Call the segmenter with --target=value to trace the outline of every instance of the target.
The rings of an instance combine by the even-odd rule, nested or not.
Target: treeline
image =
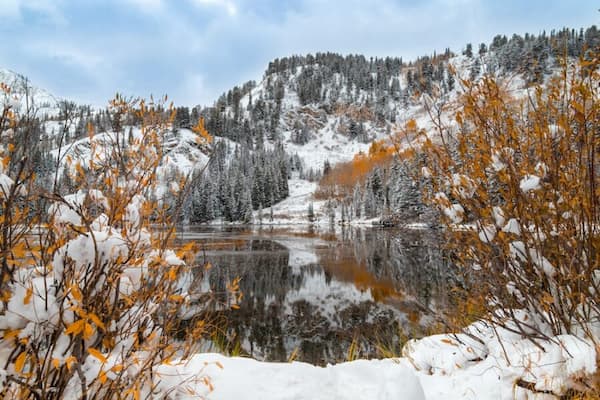
[[[360,55],[342,55],[334,53],[322,53],[278,58],[269,63],[260,87],[253,81],[237,86],[220,96],[213,106],[204,108],[197,107],[181,113],[189,116],[192,125],[201,115],[206,119],[207,128],[211,133],[245,144],[251,148],[266,138],[275,140],[290,126],[282,125],[281,117],[284,106],[284,98],[291,99],[297,98],[301,106],[313,105],[331,115],[340,104],[363,106],[369,111],[362,116],[351,116],[351,123],[358,124],[368,119],[378,122],[395,122],[402,108],[407,107],[422,93],[443,95],[452,91],[456,86],[455,77],[449,72],[448,61],[454,54],[447,48],[443,53],[424,56],[407,63],[400,57],[370,58]],[[470,78],[474,79],[484,71],[500,74],[521,73],[530,84],[542,82],[546,74],[557,65],[563,56],[577,57],[600,43],[600,34],[596,26],[584,30],[564,29],[547,33],[506,36],[498,35],[488,44],[482,43],[477,46],[468,43],[462,52],[470,62]],[[302,133],[298,142],[302,142],[312,133],[295,126]]]
[[[265,150],[282,139],[282,133],[290,132],[290,140],[299,146],[314,140],[316,131],[326,126],[333,115],[340,120],[335,124],[336,133],[346,134],[349,139],[365,142],[372,140],[374,127],[389,127],[421,94],[426,93],[444,96],[454,90],[457,84],[447,62],[454,54],[448,49],[442,53],[421,57],[409,63],[398,57],[370,58],[359,55],[344,56],[333,53],[286,57],[271,61],[259,86],[252,80],[225,93],[210,107],[177,107],[172,128],[176,130],[194,126],[202,116],[206,129],[213,135],[227,138],[239,144],[238,155],[226,163],[223,157],[211,164],[210,171],[194,188],[196,199],[203,190],[214,194],[206,206],[197,206],[189,219],[197,222],[219,217],[225,220],[247,220],[251,210],[269,206],[287,196],[285,178],[293,168],[302,172],[301,162],[291,162],[279,144],[272,150]],[[577,57],[585,55],[587,49],[597,48],[600,44],[600,32],[593,26],[587,29],[565,29],[544,33],[494,37],[490,44],[468,45],[461,51],[471,79],[476,79],[484,70],[498,75],[516,73],[521,74],[529,84],[541,83],[560,62],[562,56]],[[37,179],[49,182],[58,179],[66,193],[70,188],[69,175],[52,151],[86,137],[91,129],[95,132],[126,129],[139,125],[139,117],[133,114],[121,115],[104,109],[96,110],[63,100],[58,106],[59,112],[52,117],[40,116],[29,121],[34,127],[31,142],[24,147],[32,150],[28,156],[35,159]],[[347,198],[361,198],[362,206],[353,208],[371,215],[371,210],[394,209],[394,200],[377,193],[377,177],[373,174],[371,187],[364,186],[364,180],[359,182],[358,194],[346,193]],[[383,182],[393,178],[393,174],[382,171]],[[305,171],[304,176],[318,176],[319,171]],[[286,167],[275,167],[277,157]],[[401,191],[391,183],[387,183],[396,193]],[[210,212],[201,208],[213,207]]]
[[[219,218],[229,222],[237,221],[244,222],[252,222],[252,210],[267,208],[289,196],[288,180],[297,165],[285,152],[281,143],[277,143],[272,150],[263,148],[251,152],[247,145],[235,145],[235,149],[230,149],[227,141],[218,141],[214,147],[212,157],[207,169],[203,172],[197,171],[193,177],[188,214],[184,216],[190,223],[203,223]]]
[[[418,174],[418,166],[422,164],[421,155],[402,155],[398,157],[393,147],[386,147],[375,141],[368,154],[358,154],[351,162],[339,164],[330,169],[324,168],[325,172],[319,183],[319,187],[314,196],[319,199],[331,199],[327,205],[327,211],[332,212],[332,208],[339,208],[338,212],[343,222],[355,219],[364,219],[379,218],[394,224],[399,223],[421,222],[431,224],[435,224],[436,212],[426,204],[422,197],[428,181]]]

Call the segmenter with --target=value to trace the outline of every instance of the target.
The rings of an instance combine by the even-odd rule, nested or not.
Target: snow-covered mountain
[[[11,106],[22,108],[29,106],[38,110],[38,116],[54,116],[58,114],[58,103],[61,99],[58,98],[45,89],[35,86],[24,76],[11,70],[0,68],[0,82],[10,88],[10,94],[2,94],[0,101],[6,102],[10,101]]]
[[[560,56],[577,57],[600,43],[600,35],[595,26],[583,31],[565,29],[537,35],[496,36],[489,45],[481,44],[475,49],[469,44],[460,56],[447,49],[443,54],[433,54],[408,62],[399,57],[369,58],[359,55],[345,56],[333,53],[286,57],[271,61],[259,82],[251,81],[231,89],[218,98],[211,107],[177,108],[173,132],[166,137],[167,151],[164,171],[187,173],[207,164],[206,150],[192,144],[189,128],[203,116],[208,131],[225,147],[219,151],[222,164],[203,179],[196,180],[195,197],[209,204],[215,211],[188,219],[203,222],[213,219],[257,221],[268,212],[283,222],[307,221],[307,207],[317,186],[315,182],[324,170],[338,163],[352,160],[358,152],[367,153],[373,140],[388,140],[396,130],[410,120],[427,129],[431,125],[425,105],[435,99],[450,103],[459,95],[460,79],[476,79],[486,72],[510,82],[510,89],[518,96],[525,94],[529,85],[544,82],[559,66]],[[418,194],[418,188],[411,187],[400,165],[387,171],[374,171],[356,189],[352,199],[338,195],[335,203],[315,201],[316,220],[328,220],[331,213],[338,220],[343,212],[341,204],[351,205],[351,219],[380,217],[384,206],[394,212],[416,204],[413,194]],[[110,115],[105,111],[79,107],[72,125],[68,127],[68,143],[75,150],[86,146],[86,126],[91,123],[99,135],[111,130]],[[50,120],[43,122],[46,135],[51,137],[65,128],[57,118],[56,98],[44,90],[33,86],[30,91],[37,104],[45,106]],[[15,88],[7,100],[24,105],[24,78],[10,71],[0,69],[0,80]],[[289,160],[276,167],[272,159],[275,153],[282,161],[284,152]],[[290,193],[290,185],[294,192],[292,197],[282,202]],[[56,149],[57,143],[53,142],[49,148]],[[261,206],[267,210],[256,211]],[[284,179],[292,179],[287,185]]]

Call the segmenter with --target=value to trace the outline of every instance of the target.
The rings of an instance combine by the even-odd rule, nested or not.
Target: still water
[[[364,228],[347,228],[322,232],[275,229],[225,229],[189,228],[181,233],[183,240],[195,242],[199,247],[195,280],[197,287],[211,288],[214,304],[204,315],[221,327],[213,336],[214,350],[251,356],[260,360],[283,361],[293,359],[322,365],[360,357],[380,357],[398,354],[406,339],[422,335],[434,320],[432,311],[443,309],[447,304],[450,273],[444,260],[438,235],[435,231]],[[226,285],[236,277],[240,278],[240,289],[244,296],[233,309]]]

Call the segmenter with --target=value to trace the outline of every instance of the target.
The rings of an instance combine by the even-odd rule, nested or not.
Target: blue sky
[[[368,56],[402,56],[406,61],[448,47],[459,52],[466,43],[490,42],[494,34],[535,33],[565,26],[577,28],[600,23],[599,2],[590,0],[240,0],[0,0],[0,66],[27,75],[35,85],[46,88],[56,95],[95,105],[104,105],[117,91],[127,95],[143,96],[167,94],[178,105],[211,104],[223,91],[251,79],[260,80],[269,60],[287,55],[321,51],[364,54]]]

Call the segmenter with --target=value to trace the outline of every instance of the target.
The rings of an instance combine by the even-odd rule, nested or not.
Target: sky
[[[118,92],[127,96],[168,96],[177,105],[210,105],[224,92],[249,80],[260,80],[270,60],[289,55],[329,51],[345,54],[362,54],[375,57],[400,56],[406,61],[447,48],[459,53],[467,43],[489,43],[496,34],[538,33],[564,27],[577,28],[600,24],[599,3],[595,0],[273,0],[0,0],[0,66],[27,76],[35,86],[45,88],[55,95],[82,103],[102,106]]]

